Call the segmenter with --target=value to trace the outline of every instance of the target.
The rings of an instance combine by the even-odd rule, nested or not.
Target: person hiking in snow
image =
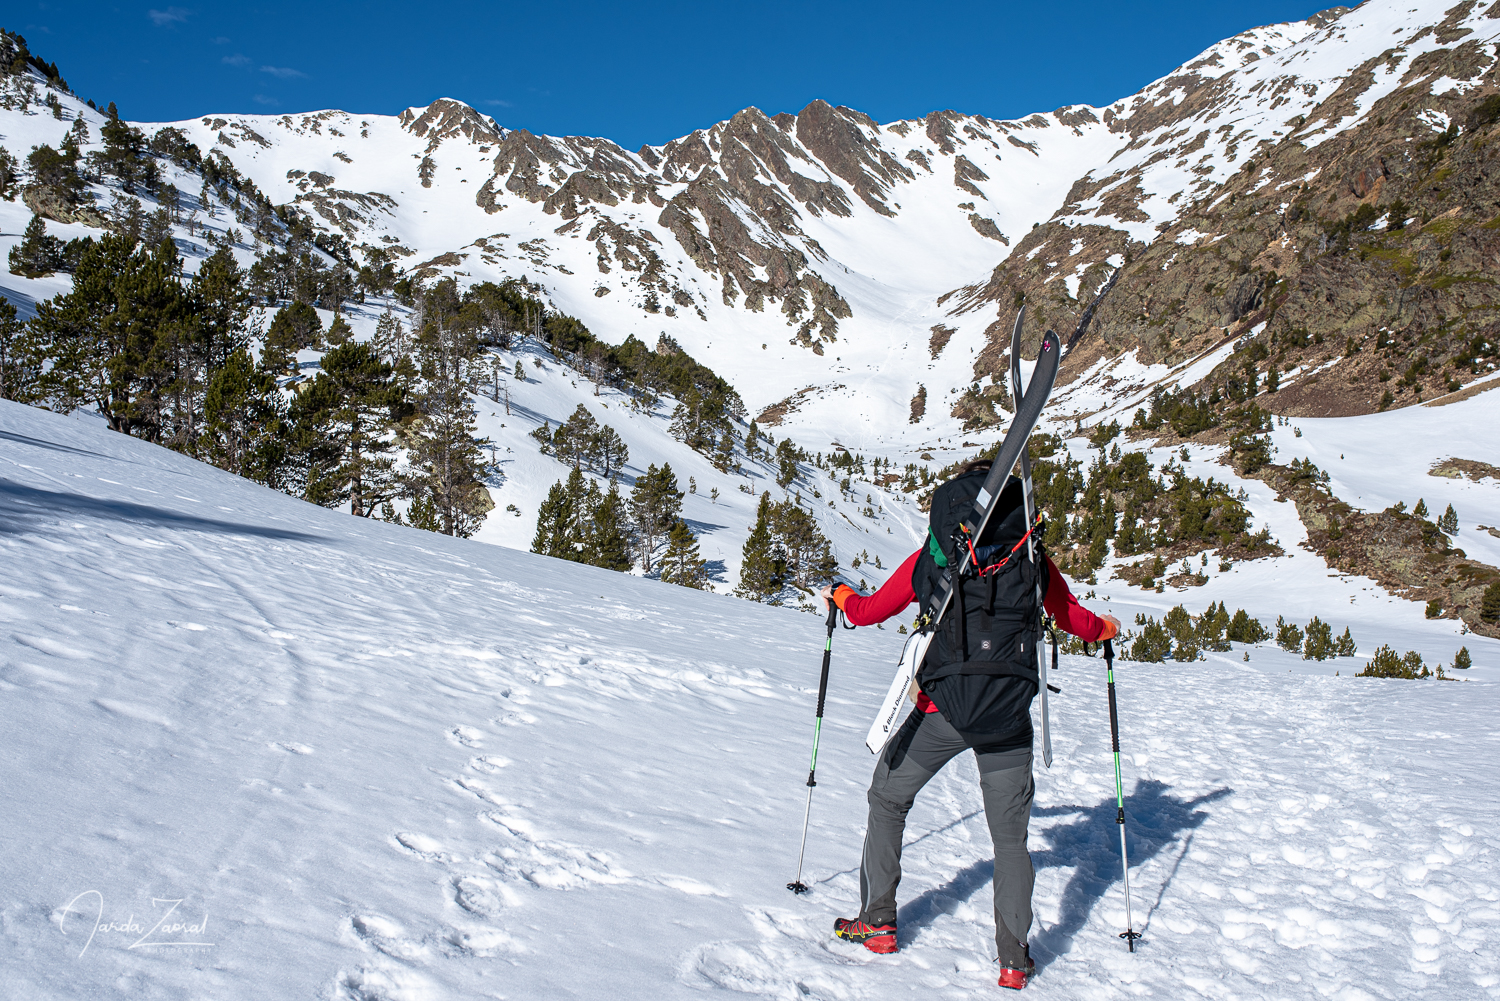
[[[958,548],[952,540],[960,521],[971,505],[992,463],[977,459],[933,493],[927,545],[911,555],[876,593],[864,597],[846,585],[823,589],[823,599],[837,605],[852,625],[872,625],[896,615],[914,601],[926,602],[947,568],[964,559],[976,562],[939,627],[916,678],[915,708],[880,751],[868,795],[869,811],[860,869],[861,910],[855,918],[835,920],[835,936],[879,953],[897,952],[896,893],[901,878],[900,857],[906,816],[922,786],[966,747],[976,754],[986,816],[994,844],[994,910],[1001,987],[1023,989],[1034,968],[1026,941],[1031,924],[1034,871],[1027,847],[1027,830],[1033,797],[1031,704],[1040,683],[1035,646],[1041,612],[1035,605],[1039,577],[1044,607],[1059,628],[1091,643],[1115,637],[1119,620],[1091,613],[1077,602],[1053,562],[1035,545],[1040,566],[1027,559],[1027,527],[1019,480],[1009,478],[982,545]]]

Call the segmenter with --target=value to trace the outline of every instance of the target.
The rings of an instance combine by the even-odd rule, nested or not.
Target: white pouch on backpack
[[[874,754],[878,754],[900,724],[903,705],[914,681],[917,670],[923,661],[934,634],[928,632],[914,634],[905,645],[900,663],[878,714],[867,735],[866,746]]]

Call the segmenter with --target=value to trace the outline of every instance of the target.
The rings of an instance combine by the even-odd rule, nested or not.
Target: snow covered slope
[[[880,958],[830,939],[832,917],[852,912],[870,757],[859,744],[900,642],[893,630],[839,632],[808,855],[809,896],[790,896],[822,627],[818,618],[325,511],[80,420],[0,402],[0,685],[6,701],[9,823],[0,827],[0,975],[10,996],[44,999],[89,996],[394,999],[584,997],[882,998],[914,991],[955,999],[993,990],[987,840],[971,764],[959,760],[923,794],[908,826],[900,955]],[[1038,870],[1037,998],[1492,998],[1500,994],[1500,890],[1492,823],[1500,798],[1493,762],[1500,657],[1484,644],[1465,683],[1389,682],[1284,673],[1303,664],[1269,648],[1193,665],[1119,665],[1138,953],[1125,953],[1101,664],[1065,656],[1054,706],[1059,765],[1039,775],[1032,844]]]

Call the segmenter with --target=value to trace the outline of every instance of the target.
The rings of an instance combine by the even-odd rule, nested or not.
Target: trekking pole
[[[1103,643],[1104,658],[1106,662],[1108,701],[1117,798],[1117,822],[1119,826],[1127,919],[1127,930],[1118,936],[1127,940],[1129,951],[1133,953],[1135,941],[1142,936],[1133,931],[1125,826],[1125,816],[1123,808],[1123,789],[1121,773],[1119,737],[1115,685],[1113,673],[1113,653],[1112,642],[1106,638]]]
[[[816,785],[815,774],[818,748],[828,683],[831,655],[831,642],[838,614],[838,607],[829,601],[827,630],[815,716],[815,728],[812,754],[807,782],[808,792],[796,879],[786,885],[795,895],[807,892],[808,888],[800,879],[803,865],[813,789]]]

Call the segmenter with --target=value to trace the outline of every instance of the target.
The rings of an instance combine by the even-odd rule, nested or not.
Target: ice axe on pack
[[[822,660],[819,688],[816,706],[814,738],[808,777],[806,783],[808,790],[796,878],[787,884],[788,889],[799,895],[808,891],[808,887],[801,880],[813,791],[816,786],[815,776],[819,742],[828,686],[831,657],[831,641],[840,612],[837,606],[829,601],[825,643]],[[856,628],[846,623],[844,628],[851,629]]]

